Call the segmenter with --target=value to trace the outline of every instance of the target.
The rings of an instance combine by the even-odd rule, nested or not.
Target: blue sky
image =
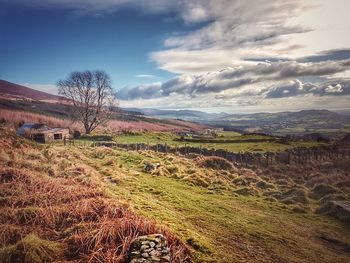
[[[348,13],[350,2],[346,0],[191,0],[42,0],[0,0],[0,78],[45,91],[55,92],[55,81],[66,77],[71,71],[102,69],[111,75],[121,106],[178,109],[195,109],[216,112],[246,112],[315,109],[348,109],[350,96],[350,17]]]
[[[163,39],[173,32],[182,32],[188,29],[181,20],[169,19],[169,16],[159,15],[148,15],[126,8],[110,15],[79,15],[60,9],[39,9],[24,7],[18,10],[16,6],[9,6],[0,16],[1,56],[3,62],[0,66],[1,78],[18,83],[29,83],[52,84],[73,70],[102,69],[110,74],[116,87],[120,88],[129,85],[138,85],[152,77],[141,75],[153,75],[158,79],[170,79],[175,74],[163,70],[157,69],[148,58],[148,53],[161,47]]]

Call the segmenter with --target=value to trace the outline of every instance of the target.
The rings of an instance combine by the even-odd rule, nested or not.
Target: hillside
[[[19,254],[22,261],[37,262],[124,262],[130,247],[131,240],[140,235],[151,233],[163,233],[170,242],[172,262],[199,262],[203,263],[246,262],[314,262],[316,254],[319,262],[349,262],[350,231],[346,223],[332,217],[313,212],[328,200],[349,199],[348,167],[345,160],[334,169],[334,162],[307,167],[272,166],[254,170],[234,165],[220,158],[197,156],[183,156],[145,151],[127,151],[119,148],[93,147],[86,144],[66,146],[62,144],[40,145],[19,138],[7,130],[1,129],[0,170],[0,189],[1,196],[0,223],[2,247],[0,251],[0,257],[6,260]],[[34,254],[38,261],[31,261],[29,257]]]
[[[62,99],[62,97],[44,92],[33,89],[20,85],[9,82],[4,80],[0,80],[0,95],[1,97],[9,99],[9,98],[16,99],[28,99],[40,101],[40,100],[49,101],[57,101],[61,99]]]
[[[72,111],[68,103],[62,103],[62,97],[35,90],[30,88],[5,81],[0,80],[0,117],[5,121],[11,121],[11,117],[16,119],[18,125],[21,122],[39,121],[42,120],[47,121],[48,117],[52,117],[49,121],[51,125],[55,125],[62,126],[63,122],[68,127],[72,127],[70,120],[70,115]],[[168,119],[162,119],[150,116],[146,116],[139,112],[135,112],[131,110],[126,110],[120,109],[116,117],[107,124],[100,128],[100,130],[118,131],[127,130],[169,131],[198,130],[205,128],[207,126],[187,121]],[[75,124],[73,127],[77,129],[79,125]]]

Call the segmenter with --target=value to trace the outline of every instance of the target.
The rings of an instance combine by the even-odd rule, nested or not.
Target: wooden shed
[[[17,134],[24,137],[43,143],[47,143],[55,141],[62,141],[69,138],[70,137],[69,130],[70,129],[62,128],[51,128],[43,124],[37,123],[25,123],[17,130]]]

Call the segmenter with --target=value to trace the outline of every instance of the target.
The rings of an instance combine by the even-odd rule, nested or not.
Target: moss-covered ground
[[[111,139],[118,143],[125,144],[129,144],[142,143],[151,145],[160,144],[166,144],[170,146],[175,146],[180,147],[189,146],[210,149],[221,149],[234,152],[246,151],[253,152],[266,152],[268,151],[273,152],[286,150],[295,147],[311,147],[320,145],[324,143],[313,141],[291,141],[287,143],[283,142],[276,137],[266,135],[252,134],[242,134],[235,132],[228,132],[224,131],[219,133],[215,138],[197,138],[185,137],[185,140],[180,140],[180,136],[174,133],[168,132],[134,132],[126,133],[112,137],[108,135],[106,138]],[[97,135],[96,139],[103,139],[103,137]],[[94,139],[94,136],[86,138],[89,140]]]
[[[181,157],[145,152],[131,152],[108,149],[106,153],[96,151],[92,153],[95,157],[93,163],[96,169],[103,172],[107,178],[118,178],[117,183],[107,184],[111,195],[122,199],[130,203],[136,212],[155,221],[171,230],[193,249],[197,262],[315,262],[315,256],[318,262],[349,262],[350,252],[347,246],[350,242],[350,227],[328,216],[318,215],[313,212],[315,202],[311,200],[308,204],[309,210],[301,212],[295,209],[294,204],[290,205],[267,198],[263,195],[241,195],[236,193],[234,184],[230,184],[230,175],[224,171],[215,171],[198,167],[194,160],[185,160]],[[149,162],[158,163],[166,167],[164,174],[160,173],[147,173],[143,171],[143,166]],[[234,171],[243,177],[250,172],[243,170]],[[188,173],[201,175],[189,178]],[[173,172],[171,167],[177,167]],[[226,179],[216,177],[221,175]]]

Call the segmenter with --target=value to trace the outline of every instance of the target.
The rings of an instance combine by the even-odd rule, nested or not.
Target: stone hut
[[[69,130],[70,129],[62,128],[51,128],[43,124],[39,123],[25,123],[17,130],[17,134],[26,138],[34,140],[41,143],[47,143],[55,141],[62,141],[69,138],[70,137]]]

